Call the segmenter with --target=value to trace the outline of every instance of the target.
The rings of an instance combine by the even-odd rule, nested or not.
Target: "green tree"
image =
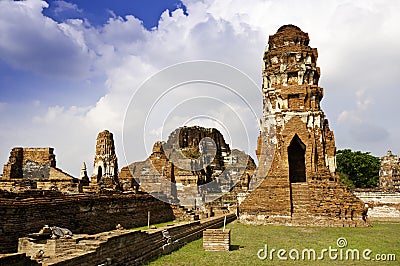
[[[336,157],[337,165],[337,171],[340,177],[340,181],[349,186],[349,187],[364,188],[372,188],[378,186],[379,176],[380,162],[380,158],[373,156],[368,152],[354,151],[349,150],[351,149],[338,150]]]

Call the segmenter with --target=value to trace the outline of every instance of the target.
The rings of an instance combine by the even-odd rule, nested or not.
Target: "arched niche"
[[[305,158],[306,146],[296,134],[291,141],[290,145],[288,147],[288,153],[289,173],[289,177],[290,183],[305,182],[306,182],[306,169]]]

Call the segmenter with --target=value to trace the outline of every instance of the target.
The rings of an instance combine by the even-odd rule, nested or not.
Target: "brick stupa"
[[[263,86],[263,109],[262,129],[258,141],[257,153],[259,164],[255,180],[262,180],[257,187],[253,189],[241,204],[239,208],[241,222],[253,224],[314,225],[325,226],[368,226],[365,204],[351,193],[346,186],[337,181],[335,156],[336,150],[333,132],[329,129],[328,122],[320,105],[323,95],[323,89],[318,86],[320,75],[320,70],[316,63],[318,55],[317,49],[309,47],[309,36],[295,25],[286,25],[279,28],[276,34],[270,36],[267,50],[264,55]],[[268,158],[273,158],[270,167],[266,167]]]
[[[118,184],[118,164],[113,137],[113,134],[106,129],[98,134],[96,142],[96,151],[94,161],[93,172],[91,180],[103,186],[111,188],[115,188]]]

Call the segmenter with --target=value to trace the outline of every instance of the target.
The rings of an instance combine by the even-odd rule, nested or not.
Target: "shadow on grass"
[[[238,250],[244,248],[244,246],[238,245],[230,245],[230,250],[233,251]]]

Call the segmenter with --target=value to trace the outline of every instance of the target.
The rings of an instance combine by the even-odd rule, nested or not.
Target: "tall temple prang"
[[[115,153],[115,147],[114,143],[113,134],[106,129],[98,134],[96,144],[96,151],[94,161],[94,166],[93,173],[91,178],[91,182],[96,182],[105,186],[110,187],[118,184],[118,166],[117,157]]]
[[[291,151],[282,155],[288,155],[289,173],[290,178],[293,182],[305,181],[307,177],[317,178],[315,174],[328,168],[331,174],[323,176],[333,179],[336,167],[335,156],[336,151],[333,132],[329,128],[328,122],[320,106],[323,95],[323,89],[318,84],[321,70],[316,65],[318,54],[317,49],[308,46],[309,40],[308,34],[301,31],[298,27],[291,25],[286,25],[281,27],[275,35],[270,36],[268,48],[264,56],[265,69],[263,73],[264,123],[271,121],[276,128],[276,134],[279,150],[282,146]],[[307,156],[306,160],[299,160],[303,156]],[[304,163],[308,162],[308,168]]]
[[[259,161],[259,167],[257,171],[255,180],[262,179],[258,186],[252,191],[240,205],[240,218],[241,222],[264,224],[311,225],[344,226],[367,226],[366,215],[366,209],[363,203],[349,191],[347,187],[337,181],[335,156],[336,150],[333,133],[329,128],[328,122],[320,105],[323,95],[323,89],[318,86],[320,75],[320,70],[316,63],[318,55],[317,49],[309,47],[309,36],[298,27],[293,25],[284,25],[278,29],[277,33],[269,37],[268,47],[264,55],[263,86],[263,109],[262,128],[258,141],[257,154]],[[265,167],[270,151],[273,158],[269,168]]]

